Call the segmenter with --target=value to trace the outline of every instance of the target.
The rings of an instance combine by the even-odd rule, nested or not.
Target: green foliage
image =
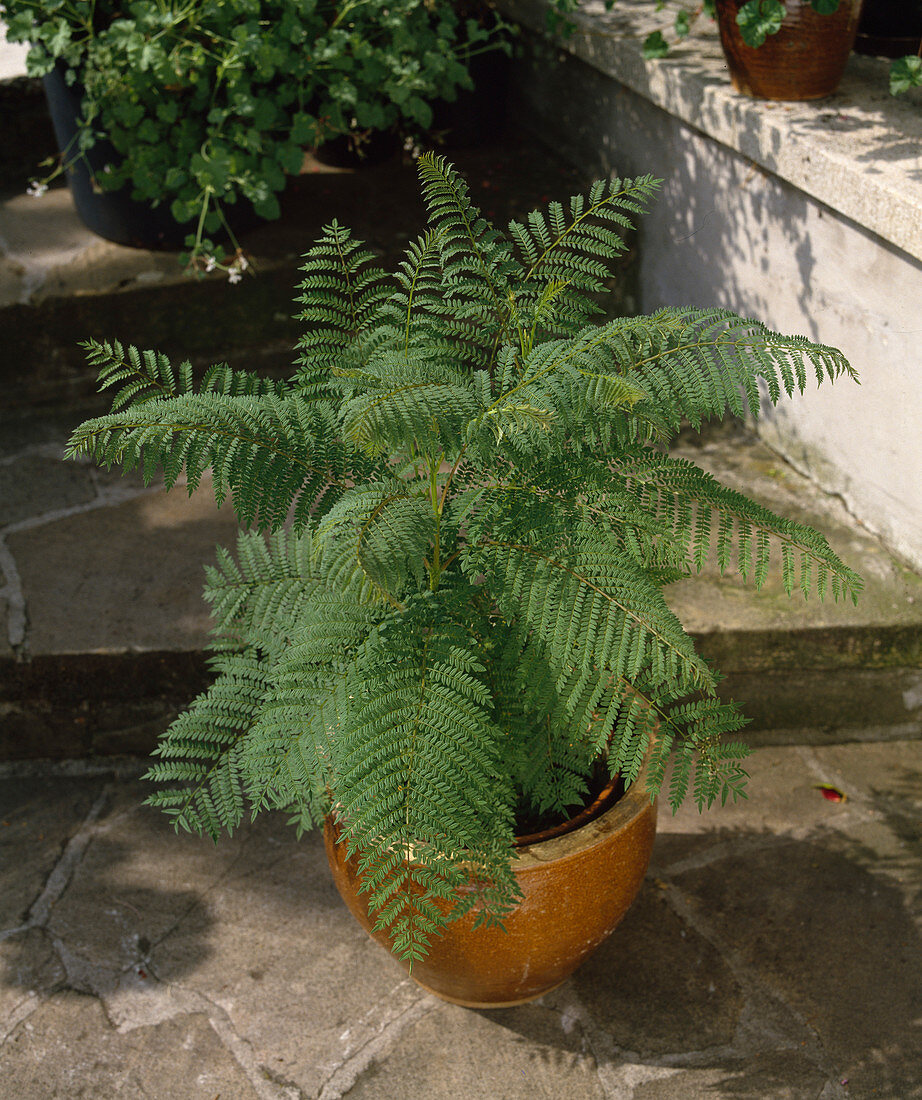
[[[737,14],[737,21],[743,41],[752,48],[757,48],[763,44],[768,36],[776,34],[780,30],[786,15],[785,4],[780,0],[748,0],[740,8]]]
[[[777,33],[781,28],[787,13],[784,0],[748,0],[740,8],[737,14],[737,20],[744,43],[756,49],[765,42],[766,38]],[[840,0],[810,0],[811,6],[815,12],[822,15],[833,14],[838,10]]]
[[[893,61],[890,68],[890,91],[892,95],[897,95],[907,91],[911,88],[922,86],[922,57],[913,54]]]
[[[500,230],[480,215],[461,176],[441,157],[424,156],[418,166],[430,224],[389,276],[343,226],[331,224],[305,259],[299,302],[307,328],[291,380],[271,383],[217,366],[196,385],[187,364],[175,371],[163,356],[113,344],[86,344],[104,386],[115,389],[114,411],[77,429],[70,449],[194,486],[210,471],[217,499],[230,492],[241,523],[263,529],[241,533],[236,556],[222,549],[206,580],[215,622],[216,682],[165,735],[149,777],[164,786],[152,797],[183,827],[215,835],[264,807],[284,808],[304,828],[332,813],[362,867],[372,909],[400,955],[418,960],[446,922],[475,907],[479,920],[499,922],[517,898],[511,847],[517,812],[568,814],[581,805],[599,761],[631,783],[651,752],[649,794],[655,795],[673,761],[667,799],[676,808],[689,791],[701,808],[743,794],[745,747],[732,738],[745,719],[717,694],[718,674],[702,659],[663,596],[664,585],[715,561],[759,586],[776,563],[788,591],[853,598],[861,584],[817,532],[774,514],[664,450],[682,424],[746,413],[852,371],[839,352],[719,310],[665,309],[651,315],[593,323],[594,299],[623,248],[622,232],[658,189],[652,178],[607,181]]]
[[[28,72],[36,77],[48,73],[58,61],[65,67],[68,82],[81,87],[83,113],[77,147],[65,151],[65,161],[76,160],[104,136],[119,155],[96,180],[103,190],[127,188],[135,199],[168,206],[176,222],[189,225],[188,243],[196,270],[210,269],[225,256],[208,239],[222,231],[235,204],[249,202],[261,218],[278,218],[278,195],[300,169],[305,149],[346,134],[360,151],[371,133],[406,128],[417,131],[431,126],[433,100],[453,97],[470,83],[468,58],[496,41],[501,21],[461,20],[450,0],[173,0],[136,0],[127,6],[108,0],[1,0],[0,13],[12,41],[29,41]],[[236,278],[244,268],[238,258],[224,267]]]

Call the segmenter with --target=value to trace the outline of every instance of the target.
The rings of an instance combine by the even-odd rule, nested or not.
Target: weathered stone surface
[[[64,462],[61,455],[28,453],[14,461],[0,463],[0,528],[46,513],[86,503],[97,496],[91,472],[88,468]]]
[[[67,992],[40,1007],[11,1034],[0,1057],[5,1089],[19,1100],[98,1100],[102,1097],[141,1097],[152,1100],[213,1100],[221,1096],[231,1100],[255,1100],[259,1095],[222,1043],[204,1015],[196,1014],[119,1034],[111,1027],[98,1000]]]
[[[40,895],[47,879],[58,861],[66,844],[82,825],[93,806],[103,795],[105,783],[97,778],[68,778],[48,776],[16,779],[0,778],[0,931],[20,925],[27,919],[30,908]]]
[[[0,941],[0,1037],[36,1008],[42,998],[64,987],[66,973],[50,938],[42,929],[32,928],[8,936]]]
[[[733,1039],[744,1000],[736,980],[713,946],[680,921],[653,882],[648,884],[615,932],[571,979],[572,990],[598,1026],[619,1049],[635,1052],[644,1058],[668,1053],[675,1054],[728,1045]]]
[[[644,1081],[644,1067],[633,1075],[637,1083],[630,1094],[632,1100],[711,1100],[722,1097],[731,1097],[737,1100],[813,1100],[820,1096],[829,1096],[830,1092],[823,1093],[824,1087],[830,1086],[832,1096],[843,1095],[840,1081],[831,1081],[799,1052],[785,1051],[777,1053],[759,1054],[750,1059],[726,1062],[713,1068],[670,1068],[648,1071],[649,1079]]]
[[[236,1031],[248,1041],[259,1060],[281,1079],[294,1083],[308,1095],[315,1095],[355,1044],[349,1030],[368,1016],[386,1018],[388,1027],[399,1031],[406,1012],[413,1014],[422,995],[407,982],[403,970],[363,933],[346,909],[332,883],[321,840],[316,833],[299,841],[281,817],[263,820],[235,847],[236,859],[220,877],[211,874],[203,905],[189,912],[151,953],[151,967],[163,983],[180,983],[223,1008]]]
[[[530,1100],[541,1097],[550,1100],[604,1100],[606,1093],[598,1077],[596,1064],[580,1028],[561,1019],[560,1015],[538,1002],[503,1011],[475,1012],[443,1004],[406,1029],[395,1052],[371,1066],[346,1095],[351,1100],[381,1100],[385,1097],[425,1097],[434,1100],[455,1100],[458,1096],[478,1100]]]
[[[800,1100],[922,1096],[922,936],[918,742],[762,749],[751,758],[752,800],[699,818],[694,808],[662,816],[654,866],[636,904],[608,942],[563,986],[528,1006],[480,1013],[446,1005],[418,988],[356,925],[334,890],[318,834],[298,840],[282,814],[265,815],[218,843],[173,832],[166,817],[140,803],[148,791],[137,765],[108,773],[29,778],[29,765],[9,765],[1,787],[0,900],[11,910],[0,934],[0,1092],[31,1100],[135,1096],[288,1100],[417,1100],[422,1097],[696,1100]],[[830,803],[813,787],[818,781],[839,785],[846,801]]]
[[[919,668],[807,667],[809,658],[851,661],[833,637],[799,639],[804,651],[801,669],[764,667],[761,671],[730,672],[718,688],[722,698],[742,701],[744,713],[751,723],[743,732],[743,739],[752,744],[797,744],[806,728],[812,730],[813,743],[838,743],[847,739],[900,739],[922,733],[922,703],[919,696],[922,673]],[[733,640],[734,650],[745,660],[759,660],[768,666],[773,658],[751,637],[737,635]],[[875,636],[874,653],[865,652],[866,661],[872,664],[887,644],[888,629],[868,628],[866,634]],[[896,647],[903,649],[899,659],[905,661],[908,651],[922,646],[922,634],[914,629],[904,633],[903,642],[896,640]],[[858,631],[849,631],[853,643]]]
[[[861,575],[865,585],[856,605],[849,599],[806,600],[798,590],[789,598],[783,588],[777,546],[774,550],[774,564],[763,587],[758,590],[729,571],[721,577],[716,561],[710,561],[700,575],[669,587],[666,597],[687,628],[705,638],[712,631],[760,635],[774,650],[770,667],[799,668],[808,646],[798,646],[797,632],[811,633],[832,627],[908,628],[922,638],[922,577],[905,568],[884,549],[880,542],[856,524],[839,500],[828,495],[750,435],[742,431],[735,439],[731,436],[696,447],[689,441],[672,448],[673,455],[695,462],[719,480],[787,518],[816,527],[849,567]],[[739,656],[730,650],[707,654],[718,658],[726,671],[759,668],[744,645]],[[892,656],[889,662],[896,665],[918,663]],[[784,649],[789,647],[791,659],[784,662]],[[785,640],[782,630],[796,635]]]
[[[755,750],[743,763],[749,775],[747,798],[699,813],[693,801],[687,800],[674,815],[668,805],[666,796],[672,772],[667,774],[659,806],[658,829],[653,858],[654,873],[675,874],[688,865],[694,866],[720,858],[728,851],[757,850],[783,835],[802,836],[833,826],[850,812],[848,805],[825,800],[816,786],[823,781],[820,772],[810,766],[799,749],[787,747],[768,747]]]
[[[207,484],[189,498],[180,489],[170,493],[150,492],[113,507],[94,510],[14,534],[7,541],[17,562],[30,615],[30,646],[33,653],[80,653],[132,649],[200,649],[205,645],[210,624],[207,609],[200,597],[204,564],[213,560],[215,544],[235,544],[237,525],[229,505],[218,512]]]
[[[28,661],[0,660],[0,759],[64,758],[99,753],[149,754],[173,717],[199,694],[211,680],[204,652],[159,651],[142,653],[39,655]]]
[[[922,937],[902,891],[880,873],[862,866],[848,840],[824,833],[800,840],[789,840],[752,852],[728,850],[724,859],[674,877],[698,918],[712,926],[732,954],[815,1033],[827,1055],[850,1083],[851,1095],[915,1096],[922,1088]]]

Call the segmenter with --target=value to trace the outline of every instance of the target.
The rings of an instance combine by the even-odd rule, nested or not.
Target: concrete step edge
[[[98,755],[148,754],[169,722],[210,684],[211,678],[206,651],[136,651],[35,655],[30,661],[0,660],[0,760],[43,758],[67,759]],[[717,648],[738,653],[746,667],[724,668],[721,696],[739,701],[751,724],[741,737],[753,743],[789,743],[792,730],[814,729],[819,743],[852,738],[848,730],[873,729],[872,739],[922,737],[922,669],[920,665],[835,663],[844,651],[854,657],[862,652],[852,636],[865,634],[864,628],[823,631],[835,648],[816,646],[816,631],[803,631],[804,652],[813,652],[813,663],[794,666],[771,663],[772,647],[758,649],[759,632],[723,632],[696,638],[705,657]],[[922,648],[922,628],[915,629],[912,639],[918,653]]]

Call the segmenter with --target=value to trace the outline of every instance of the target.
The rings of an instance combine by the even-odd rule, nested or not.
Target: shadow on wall
[[[888,286],[894,270],[912,260],[855,224],[842,236],[839,218],[794,187],[780,182],[760,167],[689,128],[682,144],[676,141],[676,118],[581,61],[557,51],[550,57],[546,45],[529,41],[520,62],[519,94],[526,98],[517,113],[522,117],[541,119],[541,135],[561,152],[600,175],[652,173],[665,181],[656,208],[640,222],[641,311],[648,312],[665,305],[719,306],[766,320],[773,327],[796,331],[819,342],[846,324],[886,334],[912,325],[914,315],[894,301]],[[734,126],[741,148],[764,148],[765,135],[754,110],[724,103],[721,127]],[[880,152],[896,159],[911,151],[894,146]],[[780,154],[782,137],[774,132],[775,154]],[[808,124],[823,127],[825,114]]]

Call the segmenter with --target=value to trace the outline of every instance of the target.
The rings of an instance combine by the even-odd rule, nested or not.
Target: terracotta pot
[[[471,913],[448,925],[442,937],[434,940],[428,957],[413,965],[411,975],[418,984],[447,1001],[473,1008],[503,1008],[535,999],[562,983],[613,931],[640,890],[650,859],[656,827],[656,808],[646,792],[646,763],[635,785],[619,798],[611,791],[600,796],[600,804],[579,815],[570,830],[545,839],[525,838],[517,847],[515,872],[524,898],[504,922],[505,930],[473,927],[474,917]],[[347,858],[336,823],[328,817],[325,827],[326,850],[337,888],[357,921],[382,947],[390,948],[387,935],[372,931],[364,896],[357,891],[361,881],[356,860]]]
[[[786,0],[787,15],[780,30],[757,48],[750,47],[743,40],[736,18],[745,0],[716,0],[718,27],[733,86],[738,92],[758,98],[798,101],[822,98],[834,93],[841,79],[855,39],[861,8],[861,0],[841,0],[836,13],[825,15],[815,13],[808,0]]]

